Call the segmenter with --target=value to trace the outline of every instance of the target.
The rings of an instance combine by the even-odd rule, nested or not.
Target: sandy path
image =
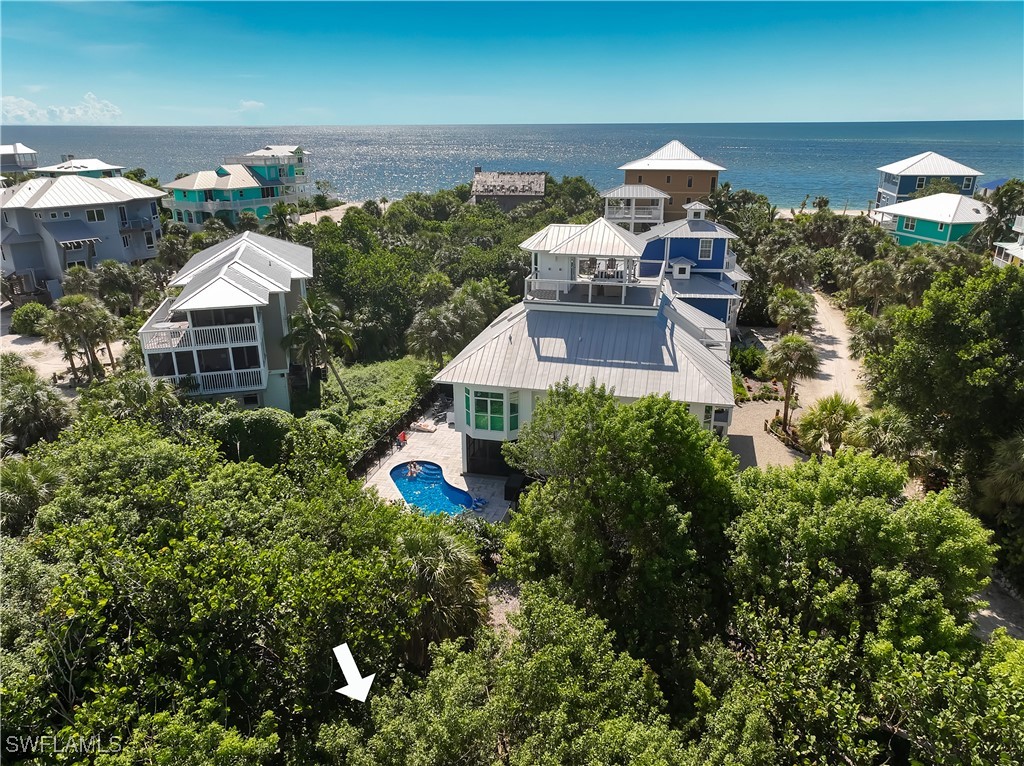
[[[863,405],[868,399],[860,378],[862,368],[860,363],[850,357],[849,346],[850,334],[842,311],[834,306],[821,294],[814,293],[817,314],[813,330],[808,337],[815,347],[821,360],[821,367],[815,378],[801,380],[796,384],[801,407],[808,407],[819,399],[837,392]]]

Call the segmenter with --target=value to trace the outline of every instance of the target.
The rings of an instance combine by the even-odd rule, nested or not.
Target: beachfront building
[[[168,380],[192,395],[237,401],[245,407],[268,406],[290,411],[290,355],[281,342],[289,330],[288,317],[298,309],[306,291],[306,281],[312,278],[312,249],[248,231],[195,254],[170,282],[170,286],[183,288],[178,296],[165,299],[138,332],[147,370],[152,378]]]
[[[0,192],[2,211],[1,240],[3,275],[15,277],[14,291],[34,294],[46,287],[53,299],[62,295],[59,285],[67,268],[78,264],[90,268],[104,260],[134,263],[155,257],[161,230],[157,200],[164,196],[164,192],[125,178],[94,178],[75,175],[64,175],[53,178],[34,178]]]
[[[643,258],[648,242],[601,217],[590,224],[551,224],[520,244],[531,259],[531,273],[526,282],[524,300],[501,314],[433,379],[454,388],[455,428],[461,433],[463,471],[475,473],[506,473],[500,445],[516,438],[550,387],[564,381],[584,387],[593,382],[610,388],[624,402],[653,394],[684,402],[707,429],[726,436],[734,405],[729,358],[730,333],[725,324],[673,295],[666,256],[659,264],[648,264]]]
[[[39,167],[33,172],[42,177],[56,177],[66,175],[75,175],[94,178],[113,178],[122,176],[123,166],[116,166],[95,158],[77,158],[73,155],[63,155],[61,162],[50,166]]]
[[[280,203],[295,205],[309,197],[309,155],[301,146],[283,145],[269,145],[253,152],[227,158],[224,164],[213,170],[200,171],[162,185],[170,193],[164,203],[174,221],[185,224],[190,230],[197,231],[210,217],[220,217],[232,225],[237,224],[241,212],[251,212],[261,221],[269,216],[274,205]]]
[[[647,243],[642,258],[641,273],[653,273],[665,261],[668,265],[666,275],[673,294],[679,300],[720,321],[728,328],[735,330],[745,284],[751,279],[737,264],[736,256],[729,244],[738,236],[726,227],[706,218],[710,208],[702,202],[694,202],[685,206],[686,219],[658,225],[641,236]]]
[[[878,168],[879,174],[876,202],[878,208],[907,200],[912,194],[925,188],[929,182],[942,180],[951,182],[959,188],[961,194],[970,197],[975,193],[978,179],[983,173],[936,153],[928,151]]]
[[[519,205],[544,198],[546,184],[546,172],[517,172],[483,171],[481,167],[475,167],[469,204],[478,204],[484,201],[494,201],[502,211],[508,212]]]
[[[1011,264],[1024,268],[1024,215],[1017,215],[1012,226],[1012,230],[1017,236],[1015,241],[995,242],[996,249],[993,258],[993,264],[1001,268]]]
[[[20,143],[0,144],[0,173],[21,173],[32,172],[38,165],[37,151]]]
[[[625,172],[624,185],[646,185],[664,192],[668,197],[664,201],[664,221],[669,222],[686,218],[686,205],[706,198],[717,188],[720,174],[725,168],[701,157],[677,140],[674,140],[644,158],[626,163],[618,168]]]
[[[670,198],[669,194],[646,184],[623,184],[600,194],[605,203],[604,218],[625,228],[632,233],[641,233],[664,222],[665,218],[665,202]]]
[[[978,224],[987,219],[992,212],[987,204],[959,194],[939,193],[878,208],[875,213],[881,218],[880,225],[889,232],[892,239],[901,245],[910,245],[920,242],[941,245],[957,242],[968,234]]]

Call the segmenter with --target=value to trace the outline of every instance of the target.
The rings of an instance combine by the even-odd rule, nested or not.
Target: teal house
[[[991,212],[990,208],[983,202],[957,194],[941,193],[877,208],[876,212],[881,219],[881,225],[898,244],[907,246],[920,242],[941,245],[957,242],[971,232],[974,227],[988,218]]]
[[[122,176],[123,166],[116,166],[95,158],[77,158],[73,155],[63,155],[60,163],[54,165],[35,168],[35,172],[38,176],[56,178],[61,176],[72,175],[93,178],[113,178]]]
[[[273,206],[282,202],[293,205],[308,197],[308,154],[301,146],[281,145],[269,145],[248,154],[227,158],[224,164],[215,169],[190,174],[162,186],[170,193],[163,203],[174,221],[182,223],[194,231],[200,229],[205,221],[212,217],[217,217],[232,225],[236,225],[242,212],[252,212],[260,221],[270,216]]]

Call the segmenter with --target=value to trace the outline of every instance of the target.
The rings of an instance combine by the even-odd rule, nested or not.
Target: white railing
[[[635,206],[631,207],[617,206],[611,206],[606,209],[605,218],[609,220],[637,220],[642,221],[659,220],[663,218],[663,209],[658,206]]]
[[[276,197],[239,200],[216,200],[208,201],[176,200],[164,198],[163,203],[164,207],[170,209],[197,210],[215,213],[221,210],[250,208],[255,209],[262,206],[272,207],[279,202],[284,202],[288,204],[296,204],[302,196],[295,192],[294,194],[283,194]]]
[[[168,376],[160,378],[185,389],[187,394],[196,395],[203,395],[262,389],[266,384],[266,370],[261,368],[244,370],[200,373],[190,375]]]
[[[600,304],[604,305],[616,303],[629,307],[657,305],[658,293],[656,287],[658,279],[645,278],[642,283],[636,280],[626,283],[618,281],[561,280],[531,277],[525,280],[525,300],[552,303],[591,304]],[[639,290],[648,290],[650,300],[637,302],[640,293],[630,293]],[[633,295],[633,300],[629,300],[629,295]]]
[[[191,327],[144,330],[139,333],[143,351],[212,347],[216,346],[249,345],[261,343],[261,334],[256,323],[203,327]]]

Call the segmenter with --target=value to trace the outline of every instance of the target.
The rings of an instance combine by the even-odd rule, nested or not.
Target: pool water
[[[409,463],[402,463],[391,469],[390,474],[402,496],[408,504],[416,506],[428,514],[444,514],[455,515],[473,507],[473,498],[469,493],[448,483],[444,478],[442,468],[433,462],[416,461],[422,470],[415,478],[407,476]]]

